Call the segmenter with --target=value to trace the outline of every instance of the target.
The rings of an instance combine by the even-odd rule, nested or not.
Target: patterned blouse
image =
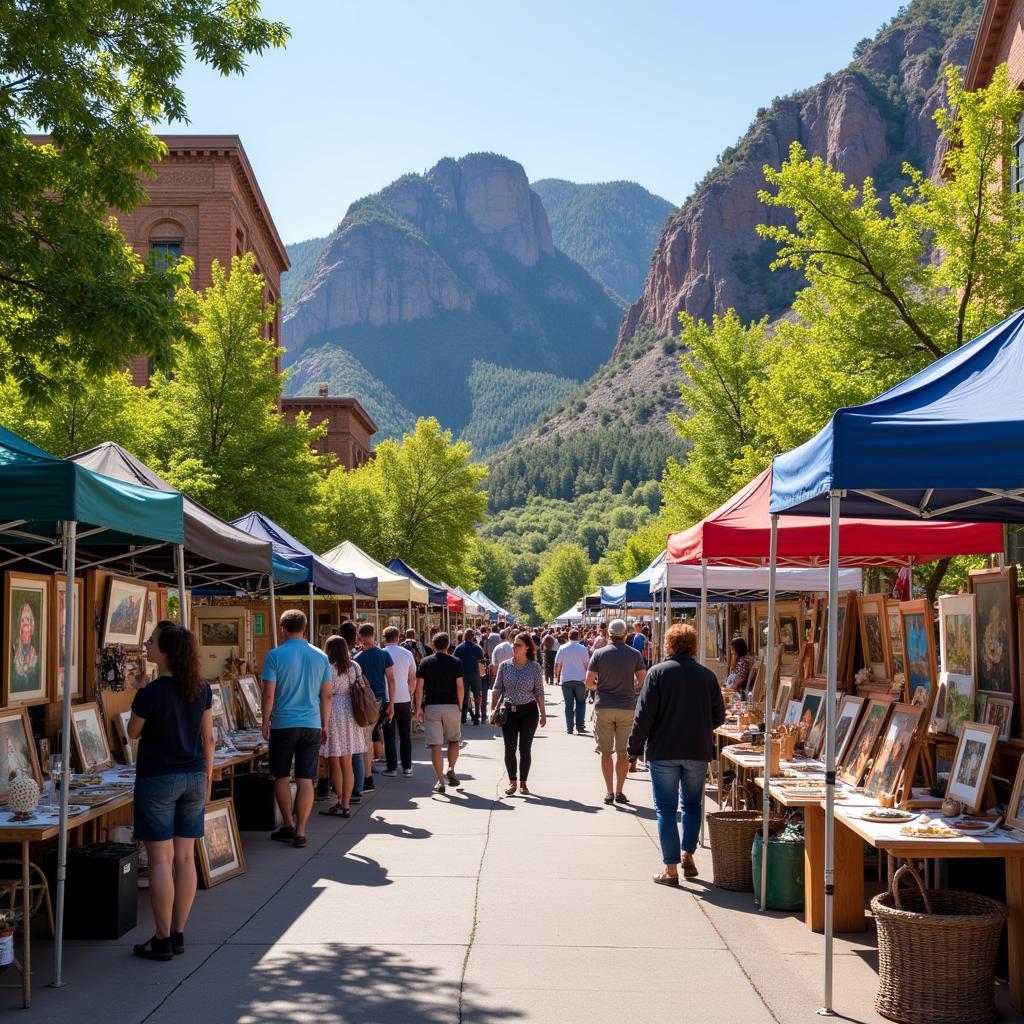
[[[504,695],[506,702],[516,706],[534,701],[542,701],[544,696],[542,668],[537,661],[528,661],[519,669],[512,660],[508,659],[499,665],[494,687],[494,693],[499,696]]]

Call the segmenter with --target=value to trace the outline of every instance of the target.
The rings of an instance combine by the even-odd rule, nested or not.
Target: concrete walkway
[[[794,915],[756,912],[751,894],[727,893],[711,886],[710,851],[697,851],[701,877],[677,892],[649,882],[660,861],[647,773],[630,776],[631,807],[602,805],[603,785],[592,738],[566,735],[560,706],[552,706],[553,715],[535,743],[531,798],[505,798],[501,735],[491,727],[467,727],[458,771],[464,786],[441,797],[430,794],[433,779],[418,745],[415,778],[383,779],[348,822],[313,815],[309,848],[300,852],[257,833],[243,834],[248,873],[198,895],[187,933],[188,952],[171,963],[145,963],[130,956],[130,945],[152,934],[144,893],[137,930],[120,941],[66,944],[66,989],[49,989],[50,945],[37,940],[34,1006],[17,1015],[17,991],[0,991],[0,1005],[10,1021],[180,1024],[298,1022],[325,1024],[492,1024],[653,1021],[735,1024],[811,1021],[821,1001],[822,942]],[[849,1021],[880,1022],[871,1007],[877,980],[873,930],[836,944],[835,1006]]]

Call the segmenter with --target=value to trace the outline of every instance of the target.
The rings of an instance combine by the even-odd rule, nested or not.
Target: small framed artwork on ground
[[[895,793],[899,787],[903,772],[915,743],[918,728],[926,709],[922,705],[896,704],[879,741],[872,765],[865,782],[865,793],[876,798],[888,793]]]
[[[4,640],[5,658],[3,682],[3,703],[9,705],[39,703],[47,700],[50,635],[50,577],[32,574],[7,572],[5,579],[4,613]]]
[[[888,632],[888,623],[885,594],[862,595],[857,598],[860,635],[866,664],[870,667],[873,678],[880,681],[892,679],[893,671],[891,661],[891,653]]]
[[[243,706],[249,719],[251,726],[262,727],[262,698],[261,687],[253,675],[240,676],[237,680]]]
[[[206,807],[204,818],[204,834],[197,844],[197,854],[199,862],[201,883],[204,888],[210,888],[245,872],[245,863],[232,800],[225,799],[209,803]]]
[[[969,813],[976,813],[982,806],[990,768],[998,739],[998,726],[973,722],[965,722],[961,729],[959,741],[950,772],[946,795],[962,802]]]
[[[886,721],[892,702],[888,697],[872,697],[868,699],[856,732],[841,763],[840,780],[851,786],[858,786],[871,759],[876,743]]]
[[[940,679],[947,687],[945,707],[945,730],[958,737],[962,723],[973,719],[976,675],[975,616],[975,595],[969,594],[939,597],[939,613],[941,672]]]
[[[905,673],[905,694],[911,696],[922,686],[930,692],[937,680],[937,665],[931,606],[927,600],[901,602],[899,607],[903,640]]]
[[[1017,690],[1016,627],[1016,567],[1011,565],[1004,570],[995,569],[969,573],[970,590],[976,599],[975,640],[977,649],[977,691],[1014,696]]]
[[[1013,704],[1012,698],[1002,696],[986,694],[983,712],[979,717],[980,722],[997,726],[999,730],[999,740],[1004,741],[1011,739]]]
[[[12,775],[32,776],[41,787],[42,779],[29,718],[24,708],[0,708],[0,803],[6,802],[8,784]]]
[[[1019,763],[1015,780],[1011,793],[1006,813],[1006,825],[1013,828],[1024,830],[1024,757]]]
[[[127,647],[137,647],[141,645],[147,609],[148,586],[133,579],[111,576],[108,581],[107,596],[101,636],[101,646],[120,644]]]
[[[840,764],[853,737],[856,725],[865,702],[865,698],[849,695],[845,695],[842,699],[837,716],[836,725],[835,757],[836,763]]]
[[[54,667],[52,692],[54,700],[59,700],[63,697],[65,666],[65,615],[67,586],[65,576],[56,576],[55,581],[55,600],[51,633],[53,638],[51,647]],[[81,619],[81,609],[83,605],[83,581],[76,578],[73,589],[72,624],[73,643],[71,664],[72,696],[76,698],[81,696],[81,675],[80,671],[82,644]]]
[[[99,772],[113,767],[114,762],[107,739],[106,733],[98,705],[94,703],[73,706],[71,711],[72,735],[81,770],[86,773]]]

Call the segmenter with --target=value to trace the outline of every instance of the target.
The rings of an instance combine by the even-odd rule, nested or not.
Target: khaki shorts
[[[629,709],[604,709],[598,708],[595,713],[597,745],[597,751],[601,754],[619,753],[624,755],[627,751],[627,743],[634,719],[634,711]]]
[[[448,705],[427,705],[424,709],[424,723],[425,743],[427,747],[440,746],[444,744],[455,743],[461,741],[461,710],[457,704]]]

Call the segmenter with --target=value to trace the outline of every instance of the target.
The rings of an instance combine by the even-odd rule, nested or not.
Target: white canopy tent
[[[553,620],[556,623],[561,623],[570,624],[582,622],[583,617],[582,613],[574,606],[562,613]]]
[[[322,554],[322,558],[338,571],[354,574],[358,577],[371,578],[375,577],[378,582],[378,600],[409,602],[426,605],[429,599],[427,589],[409,578],[388,568],[374,559],[351,541],[346,540]]]
[[[666,589],[702,594],[706,600],[708,594],[735,597],[748,596],[752,599],[768,595],[770,567],[745,567],[669,564],[664,562],[656,568],[651,580],[651,592],[659,592]],[[829,587],[829,570],[827,566],[811,568],[776,568],[776,591],[783,593],[814,593],[827,591]],[[860,591],[862,587],[862,570],[858,568],[845,568],[840,570],[839,589]]]

